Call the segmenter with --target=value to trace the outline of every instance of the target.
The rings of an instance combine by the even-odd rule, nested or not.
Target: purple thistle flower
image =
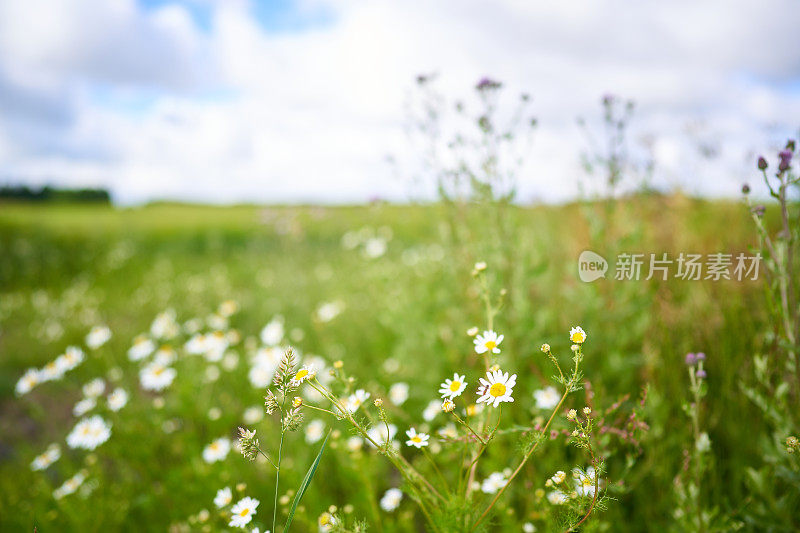
[[[706,372],[702,369],[698,369],[696,373],[696,376],[700,379],[705,379],[707,376]]]
[[[780,151],[778,155],[781,160],[781,161],[785,161],[790,162],[793,156],[793,155],[792,151],[786,149],[781,151]]]
[[[707,358],[706,357],[705,353],[701,352],[695,354],[697,361],[703,361]]]
[[[696,362],[696,356],[695,354],[690,352],[686,354],[685,359],[685,364],[688,366],[693,366]]]
[[[757,162],[758,169],[763,171],[767,169],[768,167],[768,163],[766,159],[762,156],[759,156]]]

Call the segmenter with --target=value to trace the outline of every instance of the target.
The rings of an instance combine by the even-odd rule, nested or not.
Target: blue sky
[[[405,179],[420,172],[419,147],[407,137],[408,103],[418,72],[438,72],[438,88],[451,98],[474,104],[473,84],[486,74],[502,80],[510,93],[529,92],[539,125],[518,180],[521,200],[564,201],[588,185],[580,169],[580,152],[585,143],[575,117],[598,120],[600,96],[609,92],[638,102],[631,142],[655,158],[655,185],[707,196],[736,197],[743,181],[752,181],[752,161],[758,152],[773,150],[800,127],[800,54],[795,37],[800,15],[793,0],[646,3],[633,0],[587,0],[579,4],[501,0],[490,3],[473,0],[305,0],[295,1],[207,0],[0,0],[0,182],[110,187],[119,203],[135,203],[161,198],[219,202],[363,201],[377,196],[397,200],[429,195],[432,190]],[[713,147],[714,158],[701,157],[696,146]],[[386,165],[386,155],[394,156],[397,166]]]

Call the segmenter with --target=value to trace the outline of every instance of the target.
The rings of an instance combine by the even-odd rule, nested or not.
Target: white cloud
[[[150,12],[129,0],[5,0],[0,7],[0,178],[110,186],[125,203],[164,196],[209,201],[363,200],[374,195],[402,198],[406,189],[384,160],[393,153],[405,164],[415,157],[404,137],[405,103],[416,73],[437,71],[443,92],[466,98],[476,80],[485,73],[504,81],[511,92],[529,91],[540,123],[529,164],[521,173],[521,197],[560,200],[574,195],[579,176],[578,157],[584,141],[575,123],[576,116],[598,117],[600,96],[608,91],[636,99],[638,110],[633,137],[654,133],[659,182],[704,194],[735,196],[752,163],[752,150],[777,141],[798,125],[789,119],[800,115],[800,50],[791,41],[800,16],[790,0],[762,2],[674,2],[657,4],[617,0],[588,0],[579,4],[506,0],[491,5],[473,0],[430,2],[304,0],[298,3],[299,16],[330,11],[332,21],[293,31],[266,31],[245,0],[201,1],[212,11],[209,31],[197,27],[187,6],[176,3]],[[698,156],[697,143],[715,147],[720,155],[710,162]]]

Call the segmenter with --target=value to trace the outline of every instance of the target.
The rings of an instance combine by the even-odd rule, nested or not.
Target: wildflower
[[[541,351],[544,353],[549,353],[551,350],[551,348],[549,344],[545,343],[541,345]]]
[[[94,326],[84,340],[89,348],[94,349],[98,348],[107,342],[112,336],[111,330],[105,326]]]
[[[242,416],[244,422],[249,425],[253,425],[257,423],[263,419],[263,409],[257,405],[246,408]]]
[[[525,522],[522,527],[523,533],[535,533],[536,529],[536,528],[533,524],[529,522]]]
[[[466,411],[467,416],[474,416],[483,411],[484,406],[482,405],[471,404],[467,406]]]
[[[303,402],[302,398],[300,397],[294,397],[292,401],[292,405],[294,408],[298,408],[302,406]]]
[[[74,346],[69,346],[65,351],[65,353],[56,358],[56,366],[59,367],[62,374],[77,367],[85,358],[85,354],[81,349]]]
[[[203,449],[202,454],[204,461],[210,464],[215,462],[224,460],[230,451],[230,439],[222,437],[213,441]]]
[[[460,376],[455,372],[452,379],[446,379],[440,386],[439,393],[443,398],[452,399],[461,395],[465,389],[467,384],[464,374]]]
[[[375,407],[379,408],[383,406],[383,400],[380,398],[376,398],[373,403]]]
[[[233,300],[226,300],[220,304],[218,309],[218,313],[224,317],[229,317],[237,312],[239,308],[239,306],[237,302]]]
[[[560,400],[560,396],[557,390],[554,387],[550,386],[547,388],[535,391],[533,395],[538,409],[547,410],[552,409],[557,405]]]
[[[499,472],[495,472],[491,474],[484,480],[481,485],[481,491],[487,494],[494,494],[504,487],[508,482],[507,478],[503,473]]]
[[[556,491],[552,491],[547,494],[547,498],[550,503],[554,505],[559,505],[563,504],[567,502],[568,498],[564,492],[557,490]]]
[[[242,528],[252,520],[252,516],[256,513],[256,509],[260,502],[257,500],[250,497],[245,497],[238,501],[231,509],[232,516],[228,525],[232,527],[238,527]]]
[[[576,344],[581,344],[586,341],[587,335],[584,331],[580,326],[576,326],[571,329],[569,335],[570,341]]]
[[[156,317],[151,325],[151,334],[157,339],[169,339],[177,336],[180,331],[180,327],[176,321],[176,315],[174,309],[169,309],[156,316]]]
[[[685,363],[687,366],[691,366],[695,364],[697,360],[695,354],[693,353],[687,353],[685,357]]]
[[[390,488],[384,494],[380,501],[380,506],[384,511],[388,512],[392,512],[397,509],[401,502],[403,494],[401,490],[397,488]]]
[[[566,473],[563,471],[557,471],[550,479],[551,482],[555,484],[559,484],[563,483],[566,479]]]
[[[441,408],[443,412],[448,413],[453,412],[455,408],[455,403],[451,400],[447,399],[442,402]]]
[[[87,383],[83,386],[82,390],[85,396],[89,398],[94,398],[100,396],[105,390],[105,381],[101,378],[96,378]]]
[[[61,450],[59,445],[54,443],[49,446],[48,447],[45,452],[37,456],[31,463],[31,469],[35,471],[44,470],[60,458],[61,454]]]
[[[703,361],[707,358],[706,357],[705,353],[701,352],[696,353],[696,357],[697,361]]]
[[[406,441],[406,444],[420,449],[423,447],[428,446],[429,435],[422,433],[417,433],[413,427],[406,431],[406,435],[408,436],[409,440]]]
[[[349,438],[346,443],[346,446],[349,451],[354,452],[360,451],[363,445],[363,439],[357,436],[353,436]]]
[[[566,417],[568,420],[576,420],[577,414],[576,410],[574,409],[570,409],[567,414]]]
[[[388,424],[388,432],[385,424],[379,424],[372,427],[368,432],[369,437],[374,441],[380,445],[383,445],[393,440],[397,432],[397,427],[393,424]]]
[[[474,270],[477,272],[481,272],[486,270],[487,268],[487,263],[485,262],[476,262],[474,266]]]
[[[67,443],[70,448],[80,448],[88,450],[92,450],[109,439],[111,434],[110,427],[98,414],[93,416],[80,420],[66,438]]]
[[[480,378],[480,385],[478,391],[479,396],[477,403],[486,402],[496,408],[502,402],[513,402],[514,400],[512,396],[513,388],[516,382],[516,374],[510,375],[499,370],[492,372],[487,372],[486,379]]]
[[[127,354],[129,359],[132,361],[138,361],[147,357],[156,349],[155,343],[147,337],[143,335],[139,335],[134,340],[132,345],[128,350]]]
[[[214,420],[218,420],[220,417],[221,419],[222,411],[219,407],[211,407],[208,412],[207,414],[209,419],[213,421]]]
[[[300,384],[307,380],[315,378],[315,374],[313,368],[307,365],[305,365],[299,369],[292,378],[292,382],[296,384]]]
[[[164,366],[168,366],[174,362],[177,358],[177,354],[173,348],[169,345],[163,345],[155,352],[154,356],[153,361],[160,364]],[[207,355],[207,360],[215,363]]]
[[[698,369],[696,373],[696,376],[700,379],[704,379],[707,377],[707,373],[702,369]]]
[[[370,398],[370,393],[369,393],[362,389],[357,389],[355,393],[349,396],[346,401],[345,406],[347,410],[351,413],[355,413],[361,406],[365,402]]]
[[[60,487],[56,488],[53,493],[54,498],[58,500],[65,496],[74,493],[82,485],[86,478],[86,471],[81,470],[63,483]]]
[[[65,371],[63,367],[57,364],[56,360],[49,362],[41,369],[39,375],[40,381],[44,382],[49,381],[53,381],[61,379],[64,375]]]
[[[441,410],[441,405],[439,400],[431,400],[423,411],[422,414],[423,419],[427,422],[432,421]]]
[[[763,171],[767,169],[768,168],[768,164],[766,160],[763,156],[759,156],[757,162],[758,169]]]
[[[368,258],[372,259],[377,258],[385,254],[387,250],[387,243],[385,239],[377,237],[374,237],[367,240],[364,244],[364,255]]]
[[[582,411],[584,415],[589,416],[591,413],[592,412],[590,407],[586,406],[587,407],[584,407]]]
[[[34,368],[29,368],[18,381],[15,388],[15,393],[19,396],[26,394],[41,382],[40,371]]]
[[[177,373],[173,368],[161,364],[157,362],[152,362],[140,371],[140,382],[143,389],[150,390],[160,391],[171,385]]]
[[[579,495],[584,496],[594,496],[596,482],[599,487],[599,481],[596,480],[596,473],[594,467],[590,467],[585,472],[578,468],[573,469],[573,476],[576,480],[576,490]]]
[[[466,332],[467,335],[471,337],[473,337],[478,334],[479,330],[479,328],[477,327],[470,327]]]
[[[90,397],[89,398],[85,398],[76,403],[73,409],[73,415],[77,417],[82,416],[93,409],[96,405],[96,400]]]
[[[312,444],[318,442],[323,436],[325,428],[325,423],[319,419],[315,419],[308,423],[305,429],[305,439],[308,444]]]
[[[264,344],[269,347],[275,347],[282,342],[284,335],[284,329],[283,318],[280,316],[276,316],[260,331],[260,338]]]
[[[702,432],[697,439],[695,444],[697,451],[702,452],[708,452],[711,448],[711,442],[709,436],[706,432]]]
[[[503,335],[497,335],[497,333],[491,330],[486,330],[481,335],[477,335],[474,341],[476,353],[481,354],[488,352],[495,354],[499,354],[500,350],[498,347],[504,337]]]
[[[225,507],[231,503],[232,499],[232,493],[230,487],[225,487],[218,490],[215,497],[213,501],[217,508],[221,508]]]
[[[323,512],[318,519],[318,526],[320,532],[326,532],[331,531],[338,522],[335,516],[328,512]]]
[[[398,382],[391,386],[388,392],[389,400],[395,405],[399,406],[403,404],[408,399],[409,385],[403,382]]]
[[[344,309],[344,303],[339,301],[334,302],[327,302],[320,305],[315,312],[315,319],[320,322],[325,323],[329,322],[336,318]]]
[[[339,369],[343,368],[343,361],[339,360],[338,360],[334,362],[333,365],[335,369]]]

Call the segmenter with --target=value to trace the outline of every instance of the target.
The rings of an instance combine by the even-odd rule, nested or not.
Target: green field
[[[251,524],[271,530],[274,469],[264,461],[249,462],[232,450],[223,461],[207,464],[202,451],[215,437],[235,438],[247,407],[263,407],[265,392],[248,381],[249,361],[260,345],[259,331],[278,314],[283,317],[285,341],[305,357],[320,355],[329,367],[337,360],[372,398],[386,398],[392,383],[409,383],[409,398],[402,406],[385,405],[401,444],[410,425],[434,435],[447,423],[445,412],[426,422],[421,415],[444,379],[456,372],[467,374],[469,402],[484,366],[465,331],[474,326],[486,329],[484,307],[472,269],[479,260],[489,264],[484,278],[492,295],[507,291],[493,328],[505,336],[497,363],[518,376],[513,403],[503,404],[501,428],[477,468],[478,481],[515,464],[522,440],[548,414],[536,408],[533,392],[554,384],[554,369],[539,347],[548,342],[563,365],[570,366],[570,327],[580,324],[588,334],[582,371],[589,387],[570,395],[552,426],[562,434],[545,440],[483,524],[493,531],[520,531],[526,522],[543,531],[555,530],[564,516],[546,497],[545,481],[557,471],[588,466],[585,453],[566,442],[571,426],[563,411],[591,404],[598,415],[620,403],[604,420],[608,430],[595,434],[595,451],[602,456],[604,505],[580,527],[586,531],[687,530],[686,513],[707,513],[703,528],[789,531],[800,526],[796,512],[798,471],[778,473],[763,452],[785,437],[743,391],[753,383],[753,359],[771,339],[763,283],[754,281],[613,280],[582,283],[577,276],[577,255],[588,248],[610,259],[620,253],[749,253],[758,242],[748,209],[740,203],[652,195],[607,204],[519,207],[488,205],[376,205],[352,207],[217,207],[158,204],[137,208],[52,205],[0,204],[0,531],[224,530],[228,524],[212,503],[218,488],[247,484],[241,492],[262,502]],[[371,531],[419,531],[431,528],[406,492],[398,510],[386,513],[378,504],[386,489],[406,486],[388,460],[368,449],[349,451],[350,426],[320,412],[304,409],[305,420],[322,419],[334,429],[317,472],[295,515],[292,531],[318,531],[317,518],[333,504],[346,521],[367,520]],[[157,314],[172,308],[182,326],[193,318],[202,331],[216,329],[213,315],[227,299],[239,304],[225,328],[240,333],[225,364],[185,354],[186,332],[169,341],[177,351],[177,378],[162,394],[141,390],[138,364],[126,356],[135,336],[148,332]],[[89,453],[63,444],[77,419],[72,412],[83,384],[100,375],[108,390],[121,385],[131,396],[125,408],[111,413],[101,401],[94,410],[112,424],[111,438]],[[685,353],[704,352],[707,389],[698,420],[712,442],[696,497],[677,502],[675,483],[686,483],[687,460],[695,446],[692,424],[681,406],[691,400]],[[14,395],[17,382],[28,367],[41,367],[72,345],[84,347],[86,362],[59,380],[40,384],[25,396]],[[304,428],[286,435],[280,495],[297,488],[322,443],[306,443]],[[425,454],[402,443],[401,453],[436,486],[458,485],[458,470],[435,472]],[[265,451],[274,456],[279,438],[276,418],[268,416],[254,425]],[[62,457],[45,471],[31,471],[30,462],[52,442],[60,443]],[[53,490],[82,468],[88,479],[77,493],[54,499]],[[445,465],[459,463],[463,450],[438,441],[429,450]],[[113,334],[107,344],[91,351],[83,339],[95,325],[107,325]],[[466,505],[484,508],[491,498],[478,489]],[[339,313],[333,318],[319,316],[320,305],[331,301]],[[278,524],[283,524],[292,494],[278,502]],[[645,423],[628,433],[632,412]],[[767,223],[777,223],[777,213],[767,210]]]

